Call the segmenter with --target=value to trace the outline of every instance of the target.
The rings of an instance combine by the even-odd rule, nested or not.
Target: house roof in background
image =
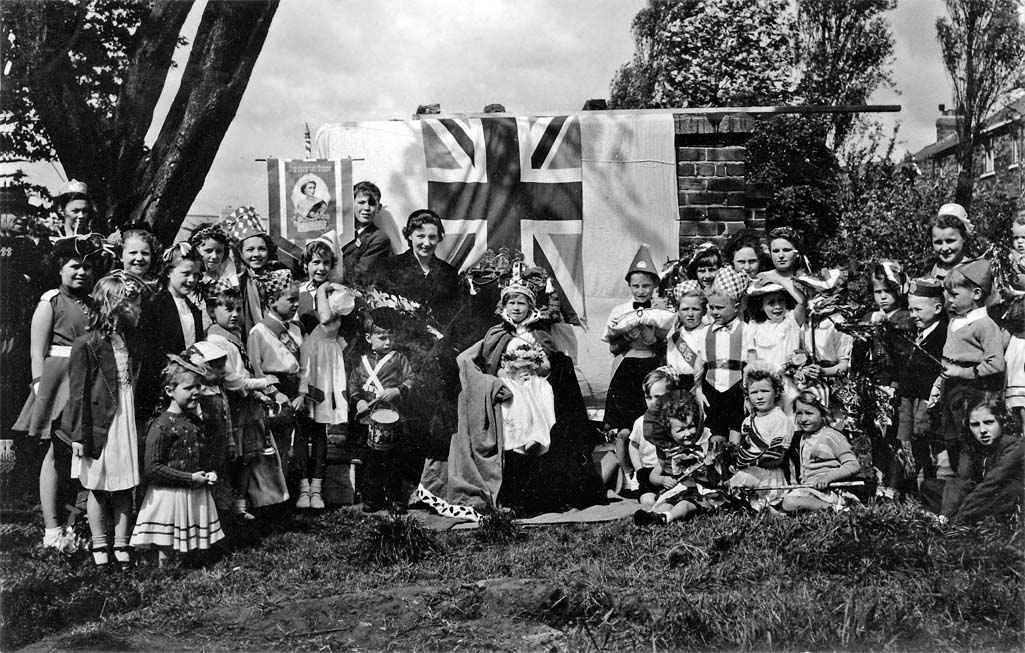
[[[1025,117],[1025,90],[1018,97],[1007,104],[1001,109],[987,118],[983,129],[984,133],[992,131],[1009,122],[1020,121]],[[956,147],[959,141],[957,134],[953,134],[925,147],[913,154],[914,161],[921,161],[929,159],[946,152]]]

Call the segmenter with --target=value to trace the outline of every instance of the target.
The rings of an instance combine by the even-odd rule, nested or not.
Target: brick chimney
[[[936,141],[939,142],[951,135],[956,133],[958,117],[955,110],[946,110],[945,105],[941,103],[938,107],[941,115],[936,121]]]

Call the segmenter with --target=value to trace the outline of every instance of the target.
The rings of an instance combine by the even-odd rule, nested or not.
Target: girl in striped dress
[[[741,440],[733,456],[737,470],[728,482],[730,489],[778,487],[786,484],[782,466],[795,430],[794,423],[780,407],[783,390],[783,383],[778,371],[762,367],[749,367],[745,372],[745,385],[748,403],[752,411],[744,420],[741,430]],[[748,502],[756,510],[775,505],[783,498],[785,491],[777,489],[756,491]]]

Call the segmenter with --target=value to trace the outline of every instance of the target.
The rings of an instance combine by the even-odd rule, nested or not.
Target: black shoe
[[[656,515],[653,511],[643,510],[645,509],[639,509],[633,514],[634,523],[639,526],[653,525],[659,521]]]
[[[367,513],[373,513],[381,511],[385,509],[385,505],[376,502],[364,501],[362,508],[362,512]]]

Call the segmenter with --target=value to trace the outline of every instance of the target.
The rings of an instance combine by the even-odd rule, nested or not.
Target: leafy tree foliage
[[[1020,15],[1025,8],[1021,0],[945,0],[949,17],[937,19],[936,28],[944,64],[951,83],[954,101],[959,117],[957,124],[959,173],[956,200],[967,207],[971,204],[974,190],[975,154],[980,144],[985,119],[995,108],[1002,95],[1021,79],[1025,68],[1025,28]]]
[[[875,90],[893,83],[889,67],[893,59],[894,40],[883,14],[896,7],[896,0],[798,0],[793,32],[794,61],[800,76],[794,94],[801,102],[812,105],[864,105]],[[845,113],[831,115],[831,140],[834,147],[840,147],[850,134],[856,114]]]
[[[650,0],[631,24],[636,44],[634,59],[620,69],[611,85],[611,108],[629,108],[770,105],[785,103],[816,105],[855,105],[864,103],[877,88],[892,83],[889,68],[893,58],[894,41],[884,14],[895,6],[895,0],[796,0],[795,4],[774,0],[740,1],[728,0]],[[761,120],[748,143],[748,179],[771,184],[775,193],[766,210],[770,226],[789,224],[800,229],[814,241],[834,233],[842,184],[840,163],[836,154],[862,126],[851,113],[825,116],[780,116]]]
[[[180,86],[151,151],[144,139],[152,123],[154,108],[163,89],[176,47],[183,42],[178,34],[195,0],[83,0],[79,2],[12,0],[0,4],[4,47],[0,63],[4,72],[1,121],[7,126],[2,145],[11,158],[23,161],[59,160],[68,175],[86,182],[97,199],[101,214],[114,226],[138,220],[150,223],[160,238],[170,241],[199,191],[223,137],[234,116],[276,10],[278,0],[239,2],[211,0],[207,3]]]
[[[687,107],[762,104],[775,104],[786,100],[789,84],[788,23],[785,0],[680,0],[651,0],[633,20],[632,29],[637,46],[633,61],[623,66],[612,81],[610,108]]]

